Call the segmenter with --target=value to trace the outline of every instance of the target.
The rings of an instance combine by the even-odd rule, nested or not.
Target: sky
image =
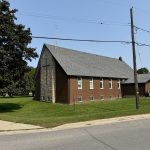
[[[134,25],[150,31],[150,9],[149,11],[150,1],[148,0],[84,0],[44,0],[40,1],[36,0],[9,0],[11,8],[15,8],[19,10],[16,14],[17,19],[16,23],[25,25],[26,28],[30,28],[33,36],[55,37],[66,38],[86,39],[91,40],[116,40],[131,41],[130,14],[130,9],[133,5],[134,13]],[[124,61],[132,67],[133,65],[132,48],[132,44],[118,43],[98,43],[82,42],[64,41],[54,40],[36,39],[32,39],[30,47],[36,48],[37,53],[40,55],[42,48],[44,43],[51,44],[63,47],[86,52],[106,56],[116,58],[122,57]],[[150,47],[136,46],[137,62],[137,68],[146,67],[150,70],[150,64],[149,60],[150,56]],[[150,33],[139,30],[135,30],[135,36],[136,42],[138,42],[146,44],[150,44]],[[33,59],[32,62],[28,62],[29,66],[37,67],[38,59]]]

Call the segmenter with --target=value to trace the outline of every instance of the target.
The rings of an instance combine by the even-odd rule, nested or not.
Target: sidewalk
[[[9,131],[25,130],[27,130],[40,129],[43,127],[31,125],[26,124],[18,123],[13,122],[5,121],[0,120],[0,132]]]
[[[120,117],[105,119],[96,120],[88,121],[73,123],[65,124],[57,127],[51,128],[45,128],[38,126],[30,125],[26,124],[16,123],[5,121],[1,121],[0,119],[0,135],[9,135],[14,134],[31,133],[44,132],[53,131],[69,129],[79,128],[91,126],[100,125],[119,123],[124,122],[138,120],[146,119],[150,119],[150,114],[144,114],[140,115],[136,115]]]
[[[95,120],[82,122],[74,123],[66,124],[53,128],[55,130],[61,130],[74,128],[78,128],[90,126],[101,125],[116,123],[123,122],[138,120],[145,119],[150,119],[150,114],[141,114],[143,115],[138,115],[126,116],[113,118],[105,119]]]

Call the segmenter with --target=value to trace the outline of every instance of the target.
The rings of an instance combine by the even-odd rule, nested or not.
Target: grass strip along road
[[[140,101],[140,109],[138,110],[135,109],[135,99],[133,98],[124,99],[116,100],[97,101],[93,102],[76,104],[77,105],[75,105],[53,104],[44,102],[34,101],[33,102],[32,97],[24,97],[8,98],[4,98],[0,97],[0,120],[3,120],[16,122],[30,124],[46,127],[53,127],[67,123],[70,123],[83,121],[99,119],[116,117],[123,116],[131,115],[142,114],[150,113],[150,98],[141,98]]]

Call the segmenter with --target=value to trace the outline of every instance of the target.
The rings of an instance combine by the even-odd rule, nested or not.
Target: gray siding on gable
[[[40,90],[41,96],[41,100],[48,101],[48,100],[52,100],[52,102],[55,102],[56,85],[56,76],[55,69],[56,71],[55,66],[55,61],[53,57],[47,48],[44,48],[43,52],[41,56],[40,62],[41,74],[40,80],[41,84],[41,92]],[[47,64],[46,62],[47,59]],[[47,67],[45,66],[48,65]],[[47,68],[47,72],[46,70]]]

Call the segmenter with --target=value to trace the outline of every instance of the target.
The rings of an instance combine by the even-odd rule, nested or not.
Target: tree
[[[29,94],[29,92],[32,92],[32,96],[34,96],[35,91],[34,93],[35,89],[34,77],[35,71],[36,69],[32,67],[29,67],[29,72],[25,73],[24,79],[25,83],[24,86],[25,84],[25,88],[26,94]]]
[[[144,67],[145,68],[141,68],[137,70],[137,73],[140,74],[148,74],[149,72],[149,70],[148,69]]]
[[[18,19],[14,16],[17,11],[16,9],[12,9],[10,8],[10,4],[7,0],[3,0],[1,1],[0,2],[0,89],[1,95],[5,95],[5,93],[7,93],[11,96],[16,93],[17,93],[23,89],[21,87],[23,83],[23,78],[26,71],[28,70],[27,65],[27,61],[31,61],[33,57],[34,58],[37,58],[38,56],[34,48],[28,47],[28,44],[30,44],[32,39],[31,36],[31,32],[29,28],[26,29],[24,25],[18,24],[15,21]]]

